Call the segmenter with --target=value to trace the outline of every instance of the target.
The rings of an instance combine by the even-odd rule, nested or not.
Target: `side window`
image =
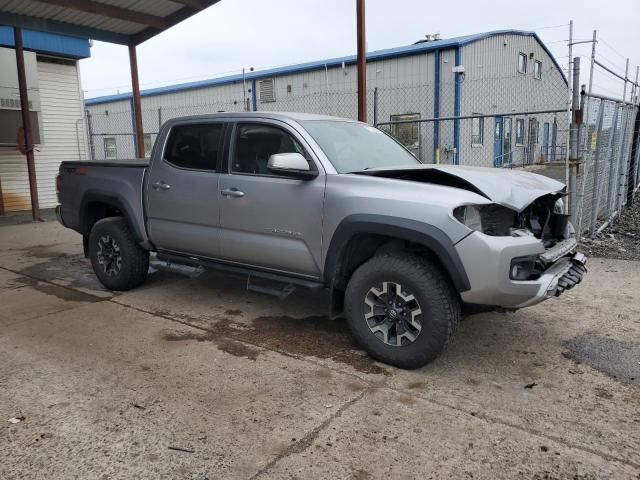
[[[527,55],[524,53],[519,53],[518,56],[518,72],[521,73],[526,74],[527,70]]]
[[[113,137],[107,137],[103,139],[105,159],[117,159],[117,150],[116,139]]]
[[[223,134],[223,124],[206,123],[204,124],[189,124],[173,127],[168,138],[164,153],[165,160],[177,167],[196,170],[215,171],[217,167],[217,162],[221,151]]]
[[[144,134],[144,142],[145,156],[146,158],[150,158],[152,150],[153,144],[151,134]]]
[[[236,173],[274,176],[267,166],[270,155],[280,153],[299,153],[308,159],[308,155],[298,141],[291,135],[282,129],[268,125],[243,123],[238,125],[236,132],[234,157],[232,161],[232,172]]]

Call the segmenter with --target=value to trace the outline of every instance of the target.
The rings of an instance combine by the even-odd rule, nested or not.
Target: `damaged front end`
[[[473,205],[463,205],[453,210],[454,218],[472,230],[482,233],[480,239],[475,238],[460,242],[465,246],[477,242],[475,254],[481,254],[479,243],[484,243],[488,252],[500,249],[500,262],[508,262],[508,275],[508,280],[498,282],[498,295],[494,292],[491,297],[496,305],[507,306],[518,308],[532,305],[550,297],[557,296],[579,284],[586,272],[586,257],[577,251],[577,239],[568,215],[564,213],[563,192],[555,192],[540,196],[520,211],[497,204]],[[491,290],[494,286],[480,288],[481,291]],[[532,286],[529,291],[521,287]],[[526,299],[525,291],[531,292]],[[514,294],[511,299],[507,294]]]

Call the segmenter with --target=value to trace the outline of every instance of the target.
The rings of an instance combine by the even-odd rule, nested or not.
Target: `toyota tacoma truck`
[[[110,290],[128,290],[140,285],[148,274],[151,253],[155,263],[175,271],[216,267],[248,275],[248,285],[284,296],[296,286],[327,288],[330,292],[330,317],[344,316],[355,340],[375,359],[404,368],[417,368],[431,361],[445,348],[466,307],[519,309],[556,296],[579,283],[586,271],[584,256],[576,251],[575,233],[563,207],[564,184],[533,173],[503,169],[423,164],[404,147],[382,131],[357,121],[308,114],[306,113],[223,113],[169,120],[160,130],[149,160],[62,163],[57,181],[59,222],[83,235],[84,249],[99,280]]]

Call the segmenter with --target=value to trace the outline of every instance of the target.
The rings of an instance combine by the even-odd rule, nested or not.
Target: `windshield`
[[[354,122],[323,120],[311,120],[301,122],[317,143],[339,173],[350,173],[378,167],[390,167],[415,165],[420,163],[415,157],[389,136],[374,127]]]

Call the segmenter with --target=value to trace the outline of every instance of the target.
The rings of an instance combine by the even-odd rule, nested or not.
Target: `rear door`
[[[222,258],[228,261],[262,268],[312,277],[320,277],[320,259],[322,243],[322,222],[325,180],[324,171],[303,138],[293,129],[283,122],[263,120],[239,122],[235,125],[231,143],[229,173],[220,177],[221,235],[221,248]],[[302,153],[319,175],[311,180],[302,180],[274,175],[267,167],[268,158],[275,153]]]
[[[219,169],[224,143],[225,123],[219,122],[193,122],[173,126],[168,134],[164,149],[154,158],[148,175],[146,191],[147,227],[150,238],[158,250],[190,254],[215,258],[219,256],[220,227],[218,185],[219,187]]]

